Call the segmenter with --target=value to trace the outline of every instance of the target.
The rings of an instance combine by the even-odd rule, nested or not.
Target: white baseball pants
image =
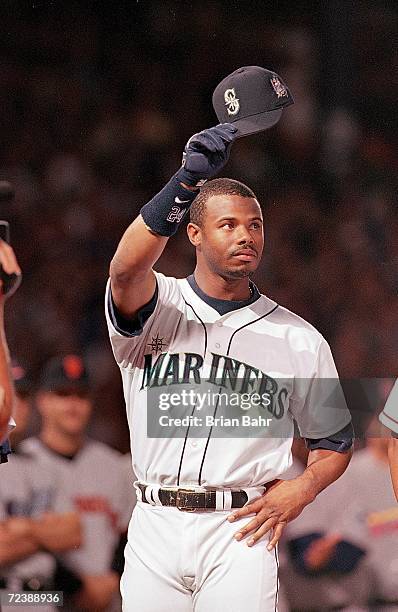
[[[277,552],[265,549],[269,539],[268,535],[250,548],[246,545],[245,540],[238,542],[233,537],[240,527],[249,522],[248,516],[229,524],[227,517],[232,511],[202,512],[188,513],[173,507],[152,506],[138,501],[130,521],[127,545],[125,551],[125,567],[121,582],[121,590],[123,601],[123,612],[220,612],[276,612],[278,573]]]

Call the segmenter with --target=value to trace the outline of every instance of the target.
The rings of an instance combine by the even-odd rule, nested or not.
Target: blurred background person
[[[16,395],[14,409],[15,418],[17,425],[10,434],[12,449],[10,460],[3,468],[0,480],[0,588],[13,592],[26,591],[40,593],[44,591],[54,590],[58,563],[56,557],[58,553],[79,547],[81,543],[81,533],[79,516],[63,492],[62,487],[58,488],[53,480],[52,475],[45,470],[34,457],[20,450],[20,441],[25,437],[31,409],[32,383],[23,367],[15,361],[12,370],[15,383]],[[56,607],[49,604],[40,606],[40,610],[55,611]],[[2,610],[11,610],[15,607],[3,605]]]
[[[388,460],[389,435],[387,431],[375,418],[370,427],[365,448],[356,451],[346,472],[330,489],[324,491],[309,508],[309,512],[304,512],[286,529],[281,577],[287,591],[287,595],[292,610],[314,610],[349,609],[356,606],[374,610],[398,609],[398,566],[397,561],[398,539],[398,509],[390,484]],[[301,470],[300,462],[296,459],[295,469]]]
[[[398,379],[394,384],[390,392],[385,405],[379,417],[380,421],[391,431],[391,439],[389,443],[388,454],[393,487],[398,502]]]
[[[285,590],[291,612],[320,611],[366,609],[371,592],[371,581],[372,573],[366,563],[364,551],[343,540],[339,530],[340,515],[346,510],[348,491],[341,478],[334,484],[330,492],[324,491],[317,498],[296,520],[287,526],[282,543],[280,553],[281,561],[280,578]],[[294,464],[284,476],[291,478],[302,472],[306,464],[308,451],[303,441],[296,438],[293,444]]]
[[[120,542],[125,542],[125,535],[132,508],[132,501],[127,498],[126,493],[133,485],[127,481],[126,471],[123,467],[120,453],[99,442],[87,437],[86,430],[93,408],[89,378],[83,360],[79,355],[69,354],[52,358],[43,369],[35,399],[42,423],[39,436],[26,439],[21,444],[23,451],[32,455],[40,468],[50,475],[53,483],[61,490],[80,518],[82,527],[82,541],[79,548],[66,551],[58,556],[63,572],[58,574],[58,590],[64,590],[66,594],[65,609],[75,610],[82,609],[93,611],[119,609],[119,574],[114,555],[120,555]]]
[[[7,298],[16,288],[21,276],[21,271],[14,252],[11,246],[0,238],[0,269],[1,273],[0,284],[0,463],[6,462],[10,451],[9,443],[6,437],[13,425],[13,421],[11,417],[14,401],[14,393],[13,382],[10,367],[10,359],[4,324],[4,312],[5,302]],[[12,278],[15,274],[13,285],[6,284],[7,280]]]
[[[388,451],[391,433],[375,417],[368,432],[365,448],[356,452],[352,466],[347,475],[339,484],[345,487],[345,509],[340,514],[340,532],[343,538],[366,551],[367,563],[371,568],[373,575],[370,603],[378,610],[398,608],[398,565],[397,561],[398,541],[398,508],[391,485],[389,469]]]

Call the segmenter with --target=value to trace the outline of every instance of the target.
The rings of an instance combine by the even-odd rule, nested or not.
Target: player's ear
[[[197,225],[191,222],[187,224],[187,231],[188,237],[190,241],[193,246],[197,247],[200,245],[201,241],[201,228]]]

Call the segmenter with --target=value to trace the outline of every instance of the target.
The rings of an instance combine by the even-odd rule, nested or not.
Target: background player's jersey
[[[0,482],[0,521],[18,517],[36,518],[48,511],[59,513],[69,512],[73,509],[62,488],[58,488],[51,475],[47,470],[42,469],[35,457],[26,454],[13,454],[7,464],[2,467]],[[56,564],[55,557],[50,553],[39,551],[18,562],[10,564],[0,569],[0,576],[6,583],[8,589],[23,590],[24,583],[28,583],[46,585],[51,583]],[[53,610],[53,606],[46,606],[46,610]]]
[[[126,500],[126,507],[130,508],[131,510],[135,507],[137,500],[135,488],[133,485],[137,478],[133,471],[132,466],[132,460],[131,453],[127,453],[121,457],[121,469],[124,473],[125,480],[126,484],[125,492]]]
[[[117,327],[110,306],[110,283],[106,294],[106,315],[113,352],[121,371],[131,438],[134,470],[139,480],[166,486],[248,487],[259,486],[283,473],[291,463],[290,451],[294,428],[293,419],[297,421],[302,437],[321,438],[337,432],[351,421],[339,385],[331,392],[330,385],[317,384],[320,380],[337,379],[337,373],[328,344],[314,328],[301,318],[262,295],[250,305],[221,315],[196,294],[186,279],[177,279],[156,273],[158,297],[155,309],[140,332],[133,334]],[[263,437],[242,433],[239,438],[233,434],[216,438],[215,429],[205,423],[200,437],[193,437],[193,427],[186,427],[184,436],[152,437],[147,436],[147,410],[152,421],[160,418],[159,394],[167,391],[180,392],[191,384],[204,390],[209,380],[242,394],[243,387],[250,392],[272,387],[272,410],[263,410],[263,415],[271,417],[270,436]],[[193,406],[192,415],[205,414]],[[214,406],[209,406],[206,414],[214,411]]]
[[[79,549],[63,553],[59,556],[65,564],[78,573],[99,574],[109,572],[115,549],[119,541],[120,533],[126,530],[131,513],[131,506],[126,506],[126,481],[125,472],[121,468],[121,454],[98,441],[88,440],[73,459],[65,458],[49,449],[37,438],[31,438],[21,443],[23,450],[33,455],[69,500],[74,510],[80,513],[82,527],[83,541]]]
[[[350,605],[358,605],[354,609],[362,610],[361,604],[365,607],[371,593],[373,572],[367,563],[366,557],[360,559],[358,564],[349,572],[322,571],[322,567],[311,572],[307,565],[307,572],[303,571],[303,567],[299,562],[301,557],[305,557],[305,547],[309,547],[311,540],[316,541],[316,536],[330,536],[339,533],[339,526],[340,516],[344,512],[349,499],[347,492],[351,488],[345,484],[341,485],[350,469],[351,462],[346,471],[338,481],[333,483],[320,493],[311,504],[307,506],[297,518],[286,525],[278,550],[280,561],[280,580],[285,586],[288,599],[293,608],[299,601],[302,610],[313,610],[351,609]],[[293,465],[282,477],[287,480],[298,477],[307,467],[295,458]],[[290,549],[291,543],[301,539],[301,549],[297,547]]]
[[[387,427],[395,434],[398,436],[398,379],[394,385],[390,393],[384,408],[379,417],[381,422]]]
[[[390,473],[387,461],[376,460],[370,451],[366,448],[355,453],[349,466],[341,478],[330,487],[330,496],[334,490],[342,489],[346,496],[344,503],[344,510],[337,513],[339,524],[339,532],[344,539],[351,541],[367,550],[367,560],[371,565],[375,575],[375,588],[378,591],[372,594],[385,600],[398,601],[398,507],[391,486]]]

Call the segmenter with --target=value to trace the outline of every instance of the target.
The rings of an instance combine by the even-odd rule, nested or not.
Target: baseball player
[[[317,494],[342,474],[349,462],[352,439],[350,415],[337,390],[334,400],[316,380],[338,378],[327,341],[308,323],[259,292],[249,278],[259,264],[264,244],[263,217],[256,195],[242,183],[229,179],[209,180],[225,166],[237,129],[227,122],[196,134],[186,144],[183,165],[160,192],[146,204],[122,237],[112,261],[106,295],[106,315],[113,352],[121,371],[127,410],[138,499],[130,522],[121,587],[124,612],[149,612],[172,609],[176,612],[219,610],[241,612],[245,609],[268,611],[276,609],[278,571],[276,545],[287,522],[295,518]],[[152,268],[192,204],[187,236],[197,252],[195,274],[181,280],[154,272]],[[220,395],[204,404],[197,390],[208,384],[237,393],[239,401],[249,396],[253,406],[266,388],[269,392],[257,412],[270,417],[244,434],[238,416],[237,435],[233,435],[235,424],[217,416],[221,412]],[[302,475],[288,482],[274,481],[290,466],[294,418],[310,447],[308,466]],[[274,434],[263,437],[268,425]],[[223,436],[223,422],[229,432]],[[155,436],[146,435],[154,427]]]
[[[38,592],[54,590],[54,580],[58,566],[55,555],[70,548],[78,547],[81,542],[80,519],[62,490],[57,486],[48,470],[44,469],[34,457],[21,451],[20,442],[26,433],[29,417],[32,385],[24,369],[20,364],[14,363],[12,369],[16,392],[14,413],[17,425],[10,435],[13,450],[9,463],[2,468],[0,483],[0,587],[13,592],[17,591]],[[49,601],[38,607],[43,612],[52,612],[58,608]],[[12,610],[16,607],[4,605],[3,611]]]
[[[97,611],[105,609],[110,611],[120,607],[119,592],[119,574],[112,569],[113,558],[121,537],[126,531],[132,508],[126,504],[126,472],[121,463],[121,454],[105,445],[86,436],[86,430],[92,410],[91,387],[85,365],[80,355],[63,355],[54,357],[44,367],[35,400],[42,419],[41,436],[27,439],[21,443],[23,451],[30,454],[52,479],[58,489],[62,491],[80,517],[82,528],[82,545],[58,556],[68,574],[68,581],[74,584],[65,603],[64,609],[76,611],[82,608]]]
[[[375,610],[396,610],[398,606],[398,508],[390,483],[388,460],[388,448],[389,442],[388,433],[375,418],[371,425],[365,448],[356,452],[352,462],[340,481],[336,482],[336,488],[344,487],[346,494],[344,511],[338,513],[338,527],[340,536],[366,552],[365,561],[372,571],[374,576],[371,582],[371,598],[378,601]],[[337,560],[343,561],[341,551]],[[334,485],[331,491],[333,495]]]
[[[384,408],[380,415],[380,420],[386,427],[390,429],[392,438],[389,445],[389,458],[390,470],[395,494],[398,502],[398,381],[396,381],[390,393]]]
[[[4,307],[6,299],[11,292],[8,286],[8,293],[5,290],[4,280],[0,280],[0,463],[7,461],[7,456],[10,452],[9,442],[5,438],[14,424],[11,416],[14,393],[10,369],[8,349],[4,328]],[[12,247],[3,240],[0,240],[0,269],[2,273],[2,279],[4,279],[4,274],[16,278],[20,279],[21,271]]]
[[[311,505],[307,506],[296,520],[288,524],[283,534],[280,552],[280,578],[292,610],[323,611],[340,609],[357,611],[365,609],[372,591],[373,571],[367,562],[366,553],[363,549],[355,546],[340,534],[341,517],[350,502],[354,479],[349,475],[359,454],[355,453],[350,465],[342,477],[319,495]],[[305,470],[306,458],[305,449],[299,440],[295,440],[292,448],[294,460],[293,465],[283,474],[283,479],[294,478]]]

